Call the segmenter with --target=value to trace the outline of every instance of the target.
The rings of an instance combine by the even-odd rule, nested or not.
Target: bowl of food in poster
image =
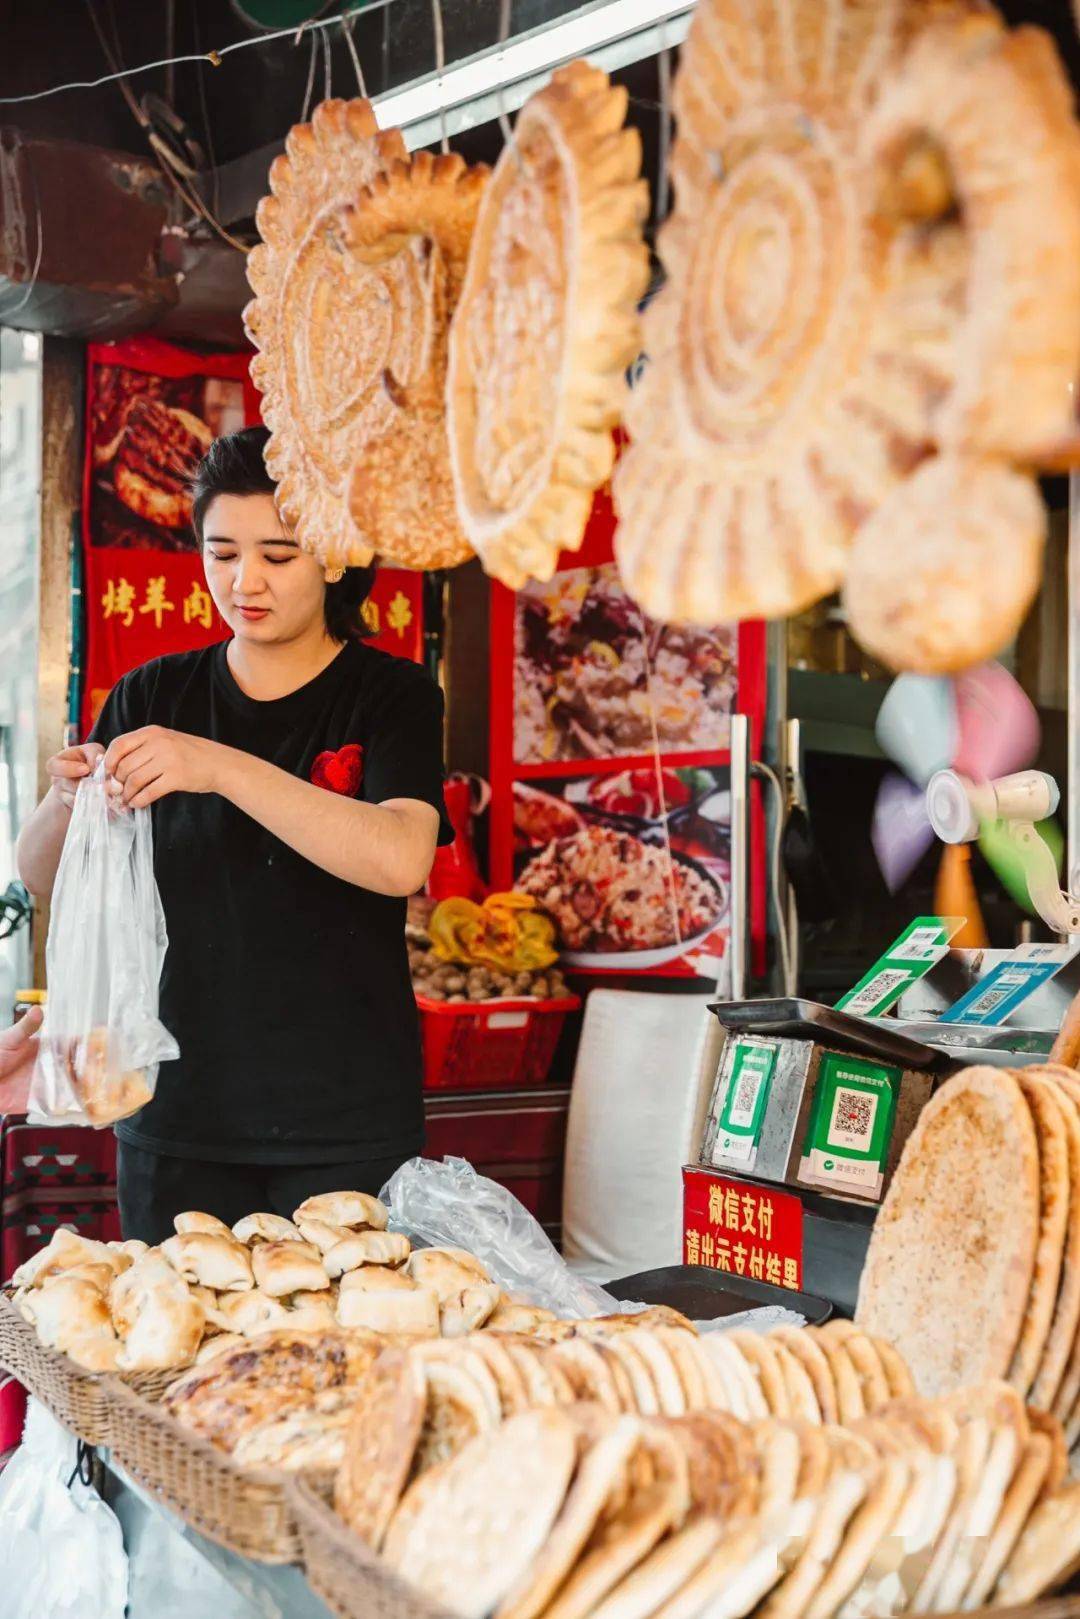
[[[692,857],[605,823],[594,823],[553,840],[524,864],[514,887],[532,896],[555,924],[562,960],[571,966],[612,971],[656,969],[700,947],[722,922],[729,904],[726,885]]]
[[[716,790],[715,775],[702,770],[683,769],[647,764],[567,782],[564,799],[587,819],[601,818],[609,824],[634,833],[677,822],[692,811],[701,800]]]

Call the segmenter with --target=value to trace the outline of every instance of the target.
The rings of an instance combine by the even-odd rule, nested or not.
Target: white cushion
[[[563,1253],[575,1270],[604,1280],[676,1263],[682,1263],[682,1165],[696,1159],[723,1036],[716,1019],[705,1010],[716,994],[660,994],[653,992],[594,990],[587,1001],[569,1111],[563,1204]]]

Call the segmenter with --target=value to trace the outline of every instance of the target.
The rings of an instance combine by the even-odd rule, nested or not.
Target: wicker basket
[[[285,1486],[288,1474],[268,1469],[242,1468],[208,1441],[177,1422],[155,1399],[116,1380],[113,1386],[112,1456],[124,1470],[159,1501],[212,1540],[240,1556],[272,1564],[299,1562],[300,1542]]]
[[[115,1380],[106,1374],[87,1372],[64,1354],[47,1347],[40,1340],[34,1327],[23,1319],[15,1307],[9,1290],[0,1290],[0,1365],[14,1376],[68,1429],[90,1444],[97,1445],[107,1443],[110,1437],[111,1391]]]
[[[332,1506],[332,1481],[296,1479],[289,1484],[289,1493],[301,1543],[306,1577],[313,1590],[340,1619],[454,1619],[398,1578],[337,1515]],[[992,1610],[992,1619],[1080,1619],[1080,1594],[1061,1594],[1025,1607]],[[930,1619],[971,1619],[969,1614],[930,1615]]]
[[[301,1544],[301,1557],[309,1586],[340,1619],[452,1619],[449,1615],[399,1579],[338,1516],[332,1507],[332,1481],[327,1479],[297,1478],[289,1482],[288,1493]]]

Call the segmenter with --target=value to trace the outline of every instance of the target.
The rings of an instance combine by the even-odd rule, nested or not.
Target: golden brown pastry
[[[248,336],[259,351],[251,365],[251,377],[262,393],[262,415],[272,434],[266,450],[267,468],[278,483],[276,498],[283,521],[301,543],[329,567],[366,563],[371,554],[366,536],[358,530],[349,512],[348,491],[357,448],[367,440],[373,423],[389,414],[383,383],[396,334],[389,304],[381,323],[362,316],[373,289],[370,275],[347,254],[342,213],[390,163],[408,161],[400,131],[379,131],[369,101],[329,100],[316,107],[310,123],[291,128],[284,152],[270,168],[271,195],[260,202],[255,220],[262,240],[247,257],[247,275],[255,296],[243,313]]]
[[[580,60],[556,70],[547,86],[526,102],[485,194],[475,230],[465,282],[451,328],[447,390],[449,441],[457,506],[462,528],[489,573],[514,589],[530,577],[550,579],[560,551],[579,548],[595,492],[610,474],[614,452],[612,434],[624,402],[626,369],[640,350],[637,305],[648,283],[648,258],[641,232],[648,205],[647,188],[640,179],[641,147],[637,130],[623,128],[628,95],[600,70]]]
[[[853,540],[859,543],[851,605],[855,632],[894,668],[955,669],[1008,641],[1022,619],[1039,565],[1039,527],[1017,489],[1009,508],[1024,507],[1007,587],[995,585],[1004,523],[990,523],[984,542],[963,508],[986,508],[980,467],[1036,461],[1072,431],[1071,383],[1080,369],[1080,144],[1066,79],[1049,37],[1033,28],[1008,31],[992,8],[944,5],[851,6],[840,0],[796,0],[735,14],[724,0],[702,0],[683,51],[676,89],[675,207],[658,240],[668,280],[645,314],[646,366],[626,412],[631,445],[614,476],[617,562],[630,594],[656,619],[707,622],[795,613],[842,584]],[[945,564],[906,581],[906,623],[939,585],[951,604],[918,647],[879,628],[892,606],[889,562],[904,556],[926,513],[909,480],[939,451],[949,465],[925,474],[955,503],[937,513],[937,533],[963,529],[960,582]]]
[[[225,1235],[203,1230],[192,1230],[167,1239],[161,1246],[161,1253],[185,1280],[221,1291],[244,1291],[254,1286],[251,1258],[248,1249],[236,1240],[226,1227]]]
[[[270,1297],[277,1298],[299,1291],[316,1291],[330,1287],[330,1280],[323,1266],[318,1249],[305,1242],[281,1241],[260,1244],[252,1251],[252,1267],[257,1286]]]

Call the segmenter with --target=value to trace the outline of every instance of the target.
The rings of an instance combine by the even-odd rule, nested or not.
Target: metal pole
[[[803,805],[804,791],[802,767],[801,723],[798,718],[790,718],[786,724],[786,767],[784,782],[786,800],[785,811],[793,804]],[[793,997],[798,994],[798,983],[801,964],[799,920],[795,892],[791,884],[787,882],[785,892],[791,984],[784,991]]]
[[[730,995],[733,1000],[747,999],[749,984],[748,946],[749,942],[749,841],[748,837],[749,755],[749,725],[746,715],[736,714],[731,717],[730,773],[731,830],[730,835],[730,874],[731,880],[729,909],[731,969],[730,974]]]

